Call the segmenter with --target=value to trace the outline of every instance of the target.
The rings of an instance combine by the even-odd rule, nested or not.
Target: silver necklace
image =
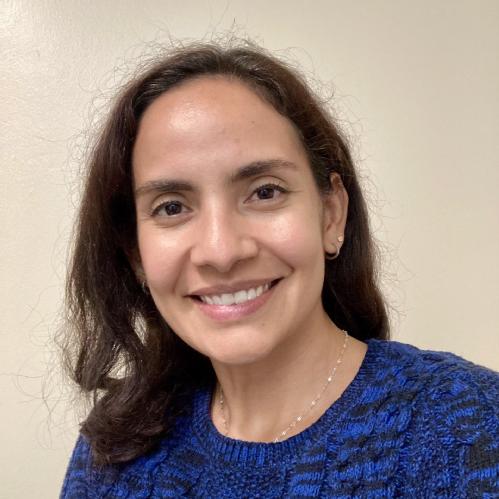
[[[344,342],[340,353],[332,370],[318,395],[314,398],[308,408],[291,422],[286,429],[281,432],[273,441],[273,443],[277,443],[285,437],[290,430],[303,420],[306,416],[317,404],[335,376],[338,366],[342,363],[343,357],[346,349],[349,336],[347,331],[343,331],[344,335]],[[229,425],[225,416],[224,403],[224,393],[220,384],[220,392],[219,401],[224,428],[224,432],[225,436],[228,436],[229,430]]]

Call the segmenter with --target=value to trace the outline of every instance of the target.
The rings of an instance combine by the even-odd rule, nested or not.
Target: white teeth
[[[232,305],[234,302],[234,297],[232,294],[224,293],[226,294],[222,294],[221,297],[222,305]]]
[[[235,302],[237,304],[239,304],[248,300],[248,294],[246,291],[242,290],[243,291],[239,291],[234,294]]]
[[[220,295],[203,295],[199,297],[203,302],[212,305],[230,305],[243,303],[247,301],[252,300],[256,298],[265,292],[270,288],[270,283],[246,290],[241,290],[234,293],[224,293]]]

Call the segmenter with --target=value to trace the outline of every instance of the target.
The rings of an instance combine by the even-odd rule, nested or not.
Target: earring
[[[328,260],[333,260],[337,258],[339,256],[340,252],[340,246],[339,248],[336,244],[332,243],[335,248],[335,252],[333,253],[326,252],[325,254],[325,258]]]
[[[335,248],[335,252],[333,253],[326,252],[324,257],[328,260],[332,260],[336,259],[339,255],[340,253],[341,245],[337,245],[334,243],[332,243]],[[338,242],[340,242],[340,243],[344,241],[344,237],[345,236],[341,235],[337,237]]]
[[[141,286],[144,293],[144,294],[149,295],[150,293],[149,288],[148,288],[146,280],[145,279],[141,281]]]

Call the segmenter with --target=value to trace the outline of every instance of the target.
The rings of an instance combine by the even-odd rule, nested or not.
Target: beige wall
[[[474,361],[498,369],[499,249],[499,57],[499,4],[496,0],[352,1],[251,1],[203,1],[144,0],[138,1],[4,0],[1,5],[1,78],[0,261],[2,317],[0,332],[0,498],[56,497],[76,432],[74,410],[56,372],[49,368],[54,362],[52,337],[57,328],[67,246],[77,193],[77,166],[83,151],[90,110],[97,110],[123,71],[112,70],[142,52],[146,42],[167,40],[168,36],[196,38],[237,25],[271,49],[295,48],[290,53],[320,80],[334,82],[337,109],[356,142],[356,155],[370,191],[376,235],[385,246],[387,289],[397,313],[393,317],[395,339],[426,348],[449,350]]]

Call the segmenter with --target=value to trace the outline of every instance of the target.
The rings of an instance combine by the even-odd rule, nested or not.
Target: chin
[[[206,354],[212,362],[234,366],[240,366],[253,364],[263,360],[270,355],[272,350],[271,345],[264,343],[257,345],[253,343],[250,345],[246,342],[225,341],[223,345],[212,348],[208,348]]]
[[[250,365],[262,359],[260,356],[247,353],[239,352],[232,352],[225,355],[218,355],[210,357],[210,360],[215,363],[233,366],[239,366]]]

